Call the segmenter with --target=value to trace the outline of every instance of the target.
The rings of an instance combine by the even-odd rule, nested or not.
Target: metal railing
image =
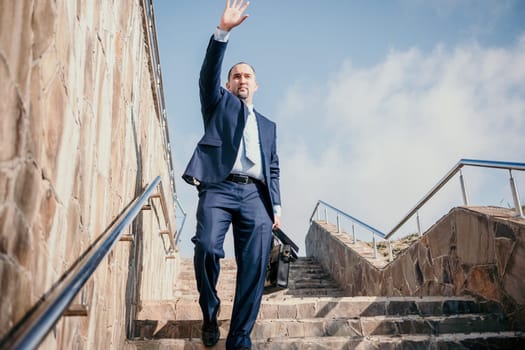
[[[148,202],[150,204],[143,206],[142,210],[143,209],[149,210],[153,207],[152,203],[153,199],[159,199],[162,212],[166,229],[159,231],[160,235],[164,235],[168,237],[169,248],[167,252],[169,255],[166,256],[169,258],[174,258],[173,254],[176,250],[176,241],[174,238],[171,222],[169,219],[169,216],[167,204],[164,193],[164,190],[162,182],[159,182],[158,187],[158,191],[150,195]]]
[[[429,200],[459,172],[459,176],[464,206],[469,206],[469,201],[463,175],[461,171],[464,166],[504,169],[509,171],[509,178],[510,188],[514,203],[514,208],[516,212],[516,217],[523,218],[523,210],[521,205],[516,183],[512,175],[512,170],[525,171],[525,163],[466,159],[461,159],[401,220],[397,225],[386,234],[377,229],[350,215],[321,200],[317,202],[310,219],[311,223],[316,215],[318,220],[321,220],[320,208],[324,208],[324,219],[328,224],[328,211],[335,213],[335,222],[337,232],[341,232],[341,219],[343,218],[352,222],[352,228],[353,244],[356,240],[354,223],[372,234],[372,239],[374,251],[374,257],[377,257],[377,249],[376,238],[384,239],[388,243],[389,259],[392,260],[392,249],[390,243],[390,238],[411,218],[416,214],[417,228],[418,235],[421,235],[421,227],[419,217],[419,209],[425,205]]]
[[[146,43],[149,50],[151,62],[149,66],[152,78],[154,82],[152,85],[153,91],[153,95],[158,116],[162,125],[162,132],[165,155],[167,161],[170,184],[172,188],[172,198],[174,210],[179,209],[183,216],[180,226],[177,231],[177,237],[174,242],[178,243],[178,238],[183,228],[187,215],[182,206],[176,194],[175,183],[175,174],[173,165],[171,145],[170,143],[168,119],[164,93],[159,51],[157,39],[155,19],[154,12],[154,8],[152,0],[143,0],[141,3],[144,10],[144,25],[146,32]]]
[[[41,342],[67,310],[72,301],[114,246],[122,238],[124,231],[132,222],[149,198],[158,196],[162,199],[161,190],[161,179],[159,175],[137,198],[132,201],[95,242],[79,259],[42,298],[40,302],[0,341],[0,349],[35,349]],[[159,194],[152,193],[157,186],[159,186]]]
[[[525,171],[525,163],[498,161],[483,160],[461,159],[407,214],[400,221],[384,238],[388,239],[414,215],[426,203],[455,175],[459,172],[460,174],[460,181],[464,205],[468,206],[469,202],[464,180],[461,170],[464,166],[504,169],[509,171],[509,180],[517,217],[523,217],[523,213],[516,185],[512,174],[512,170]],[[421,234],[419,219],[418,220],[418,233]]]
[[[175,244],[178,244],[180,241],[180,235],[183,229],[185,222],[186,222],[187,214],[184,209],[181,203],[179,201],[177,196],[175,199],[179,209],[182,214],[181,224],[180,225],[177,229],[175,239]]]
[[[385,240],[386,235],[379,230],[348,214],[342,211],[322,200],[318,200],[309,221],[311,223],[317,214],[317,220],[321,220],[321,214],[320,209],[324,207],[324,220],[327,224],[329,222],[328,215],[329,210],[335,213],[336,227],[336,232],[338,233],[342,232],[342,220],[345,219],[352,223],[352,243],[355,244],[357,240],[356,237],[356,231],[355,227],[356,223],[360,227],[371,233],[374,254],[374,258],[377,258],[377,238],[381,239],[386,241],[389,254],[389,260],[393,260],[392,248],[389,240]]]

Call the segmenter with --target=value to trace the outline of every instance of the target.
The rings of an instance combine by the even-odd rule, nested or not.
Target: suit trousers
[[[200,304],[203,315],[204,322],[211,322],[216,320],[220,302],[216,289],[220,268],[220,258],[224,258],[223,243],[230,224],[233,230],[234,248],[237,267],[235,297],[232,311],[230,327],[226,343],[226,349],[235,349],[242,346],[251,346],[250,334],[254,326],[259,310],[264,288],[264,283],[272,237],[272,227],[271,206],[267,189],[263,183],[241,184],[228,181],[218,183],[198,185],[199,199],[197,211],[197,231],[192,240],[195,245],[194,265]]]

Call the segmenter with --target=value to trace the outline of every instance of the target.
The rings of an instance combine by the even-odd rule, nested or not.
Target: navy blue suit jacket
[[[199,85],[202,115],[204,124],[204,134],[198,143],[183,175],[183,179],[190,183],[192,177],[204,183],[215,183],[224,181],[231,171],[235,162],[239,149],[248,112],[246,105],[239,98],[220,86],[221,67],[227,43],[217,41],[212,37],[209,43],[200,73]],[[279,179],[280,174],[279,161],[276,149],[276,124],[254,110],[257,119],[263,164],[262,165],[264,180],[269,193],[272,205],[281,205]]]

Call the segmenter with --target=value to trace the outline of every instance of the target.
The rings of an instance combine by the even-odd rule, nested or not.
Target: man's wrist
[[[214,33],[214,39],[217,41],[223,42],[227,42],[229,38],[230,34],[230,31],[227,31],[222,29],[218,26],[217,26]]]
[[[279,216],[280,217],[282,213],[282,209],[280,205],[274,205],[273,207],[273,211],[275,216]]]
[[[225,27],[221,24],[220,23],[217,27],[218,29],[226,32],[230,32],[232,28],[231,27],[229,28]]]

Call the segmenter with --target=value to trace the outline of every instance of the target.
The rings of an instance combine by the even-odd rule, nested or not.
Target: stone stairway
[[[267,294],[263,298],[258,320],[252,333],[253,349],[463,349],[525,349],[525,337],[522,333],[508,330],[506,319],[496,304],[488,302],[480,302],[468,297],[345,297],[344,292],[316,262],[309,258],[300,258],[291,265],[289,289]],[[175,300],[143,304],[134,325],[134,339],[128,341],[127,349],[205,349],[200,339],[201,318],[191,259],[183,259],[177,284],[175,288]],[[215,349],[223,349],[228,328],[234,292],[235,262],[231,259],[224,259],[221,263],[221,272],[218,289],[221,300],[221,311],[219,318],[221,338]]]

